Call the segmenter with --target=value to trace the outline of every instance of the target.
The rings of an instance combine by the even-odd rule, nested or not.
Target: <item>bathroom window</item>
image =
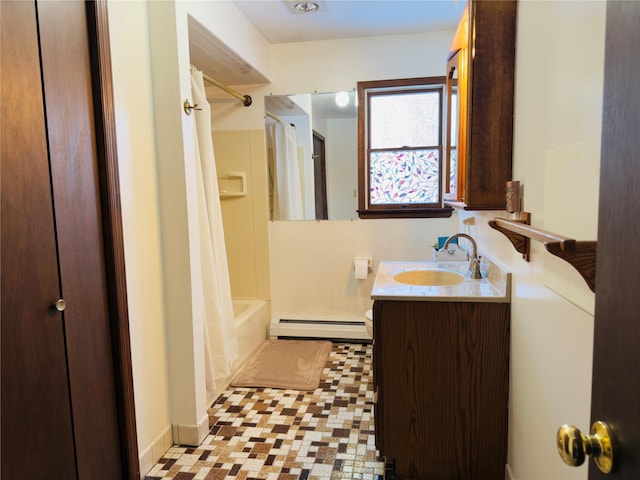
[[[363,82],[358,83],[358,110],[359,218],[422,217],[451,217],[452,208],[443,206],[442,190],[443,124],[445,77],[430,77],[409,79]]]

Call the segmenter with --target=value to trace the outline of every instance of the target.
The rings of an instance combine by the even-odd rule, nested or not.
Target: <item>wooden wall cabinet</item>
[[[374,384],[376,400],[374,413],[376,438],[376,445],[382,456],[394,461],[396,479],[504,479],[507,449],[510,307],[509,303],[494,303],[403,301],[375,300],[374,305]]]
[[[465,9],[452,44],[447,67],[447,88],[448,94],[446,166],[448,179],[445,191],[445,203],[471,210],[505,210],[505,185],[512,177],[513,111],[517,1],[482,1],[470,0]]]

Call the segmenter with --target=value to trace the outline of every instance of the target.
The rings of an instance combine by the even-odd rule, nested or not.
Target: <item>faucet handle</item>
[[[480,263],[481,257],[479,256],[471,256],[469,264],[469,270],[471,274],[470,277],[473,279],[480,279],[483,277],[482,276],[480,268]]]

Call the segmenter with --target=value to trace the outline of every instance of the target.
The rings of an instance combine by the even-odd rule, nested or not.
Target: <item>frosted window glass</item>
[[[453,92],[451,96],[451,112],[452,120],[449,125],[450,129],[450,143],[452,147],[457,146],[458,130],[458,124],[457,120],[458,112],[457,97],[457,93]]]
[[[439,144],[440,120],[440,92],[420,92],[413,93],[386,95],[370,96],[370,149],[435,146]]]

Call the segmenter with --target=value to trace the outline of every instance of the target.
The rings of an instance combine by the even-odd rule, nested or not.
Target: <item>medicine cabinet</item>
[[[445,190],[445,200],[447,204],[469,210],[505,210],[505,185],[512,177],[512,159],[515,49],[517,1],[494,2],[470,0],[466,5],[450,50],[447,67],[447,129],[446,158],[447,180]]]

